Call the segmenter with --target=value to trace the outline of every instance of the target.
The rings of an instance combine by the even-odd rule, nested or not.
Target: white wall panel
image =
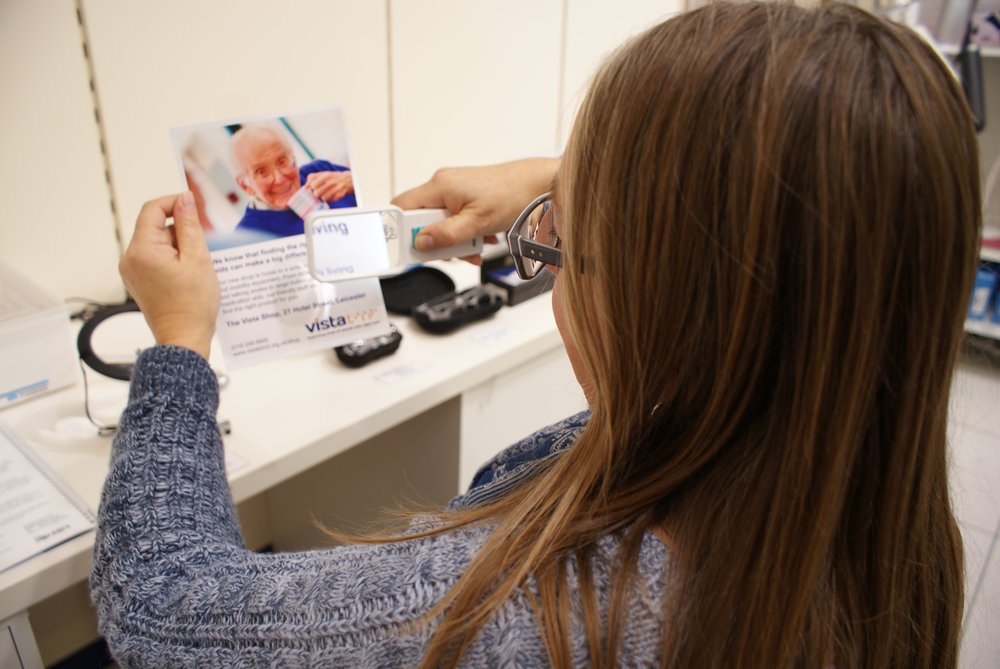
[[[565,0],[567,4],[566,13],[566,53],[562,95],[562,114],[560,118],[560,146],[564,146],[570,132],[573,120],[591,79],[603,59],[628,38],[684,9],[684,0],[624,0],[615,4],[600,0]]]
[[[137,211],[145,200],[184,188],[170,141],[169,129],[192,124],[315,109],[341,103],[344,108],[357,189],[364,201],[373,204],[389,197],[388,55],[386,3],[363,0],[286,0],[280,3],[260,0],[175,0],[169,3],[149,0],[83,0],[84,14],[88,29],[123,236],[129,239]]]
[[[125,293],[117,274],[118,248],[90,91],[80,35],[73,0],[1,0],[0,11],[0,89],[4,98],[0,110],[0,143],[4,148],[0,169],[0,197],[5,205],[0,223],[0,257],[57,297],[80,296],[103,301],[121,299]]]
[[[558,141],[557,131],[562,9],[561,0],[507,0],[499,3],[482,0],[390,0],[392,58],[393,117],[396,191],[404,190],[428,179],[436,168],[448,165],[480,164],[534,155],[555,155]]]

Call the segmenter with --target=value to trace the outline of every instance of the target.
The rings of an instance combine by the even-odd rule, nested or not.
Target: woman
[[[218,297],[191,202],[164,198],[145,207],[121,269],[161,345],[140,357],[106,488],[92,582],[104,632],[116,656],[126,664],[218,666],[425,666],[944,667],[957,665],[963,582],[961,544],[948,497],[945,436],[949,388],[976,258],[979,211],[977,152],[972,123],[959,87],[934,52],[910,32],[843,5],[808,10],[782,4],[718,4],[683,15],[647,31],[618,51],[596,76],[559,167],[553,196],[527,214],[557,278],[552,306],[591,411],[540,432],[486,465],[471,490],[431,523],[416,523],[403,537],[293,555],[257,555],[244,551],[228,494],[214,416],[217,389],[205,361]],[[477,171],[444,172],[400,201],[467,208],[463,234],[498,231],[502,194],[515,194],[521,206],[546,187],[552,168],[536,161]],[[163,223],[173,214],[177,249]],[[490,180],[498,173],[515,177],[506,187]]]

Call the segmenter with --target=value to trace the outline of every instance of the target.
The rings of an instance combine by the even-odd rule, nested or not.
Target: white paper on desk
[[[33,454],[30,448],[7,427],[0,423],[0,572],[88,531],[95,527],[95,517],[81,500]]]
[[[171,135],[183,179],[194,195],[222,291],[217,331],[228,368],[233,368],[280,357],[339,346],[360,339],[387,334],[390,326],[377,278],[338,283],[320,283],[309,274],[301,216],[318,201],[310,192],[308,204],[297,191],[310,178],[334,179],[343,184],[326,204],[334,208],[359,206],[361,201],[350,157],[346,127],[340,107],[273,116],[233,119],[172,129]]]

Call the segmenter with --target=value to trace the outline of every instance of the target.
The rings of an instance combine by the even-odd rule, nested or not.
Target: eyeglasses
[[[563,253],[560,248],[561,240],[556,232],[554,211],[551,191],[533,200],[517,218],[510,229],[507,236],[509,248],[517,274],[523,280],[529,280],[538,275],[546,266],[563,267]]]

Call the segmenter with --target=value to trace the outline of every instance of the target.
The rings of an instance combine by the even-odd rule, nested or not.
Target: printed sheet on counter
[[[93,529],[97,519],[76,494],[35,455],[29,446],[8,427],[0,423],[0,572],[5,570],[58,545]]]

